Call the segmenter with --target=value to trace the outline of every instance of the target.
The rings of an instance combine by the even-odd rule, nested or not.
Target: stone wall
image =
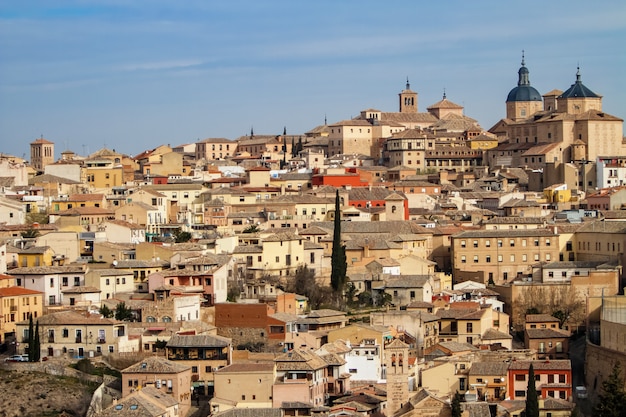
[[[626,370],[626,354],[609,349],[587,342],[586,348],[585,369],[585,382],[591,397],[596,399],[602,388],[602,383],[611,373],[616,362],[620,362],[622,370],[622,379]],[[626,381],[625,386],[626,389]]]

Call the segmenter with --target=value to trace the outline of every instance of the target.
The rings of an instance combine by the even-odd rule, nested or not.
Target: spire
[[[518,72],[519,77],[518,80],[518,86],[530,86],[529,76],[529,72],[527,68],[525,66],[525,58],[524,51],[522,51],[522,59],[521,66]]]
[[[447,99],[446,98],[446,90],[444,86],[443,93],[443,100]]]
[[[326,127],[327,123],[327,116],[325,113],[324,120],[324,124]]]
[[[582,82],[581,80],[580,67],[578,63],[577,67],[576,80],[577,83],[581,83]]]
[[[407,75],[406,84],[406,90],[410,90],[410,85],[408,76]]]
[[[253,137],[254,135],[253,127],[251,125],[250,136]]]

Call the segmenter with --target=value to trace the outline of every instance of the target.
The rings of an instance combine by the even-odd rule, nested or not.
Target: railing
[[[102,338],[98,338],[97,341],[98,344],[102,344],[106,343],[106,339]]]

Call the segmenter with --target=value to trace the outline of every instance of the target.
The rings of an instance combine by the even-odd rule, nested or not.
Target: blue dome
[[[507,97],[507,102],[530,101],[542,101],[542,98],[539,92],[533,87],[529,85],[522,85],[514,88],[510,91]]]
[[[518,86],[512,89],[509,93],[506,102],[534,101],[542,101],[542,97],[536,89],[530,85],[529,76],[529,70],[525,66],[524,56],[522,54],[522,60],[521,67],[518,72]]]

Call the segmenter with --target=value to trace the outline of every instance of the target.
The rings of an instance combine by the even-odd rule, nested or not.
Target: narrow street
[[[585,358],[586,338],[584,335],[574,340],[570,340],[570,347],[569,351],[572,368],[572,372],[573,382],[572,386],[573,392],[573,400],[577,405],[581,416],[588,417],[592,417],[592,410],[593,406],[592,401],[594,397],[593,393],[589,390],[588,399],[580,399],[576,398],[575,391],[575,386],[585,386],[589,388],[585,380]]]

